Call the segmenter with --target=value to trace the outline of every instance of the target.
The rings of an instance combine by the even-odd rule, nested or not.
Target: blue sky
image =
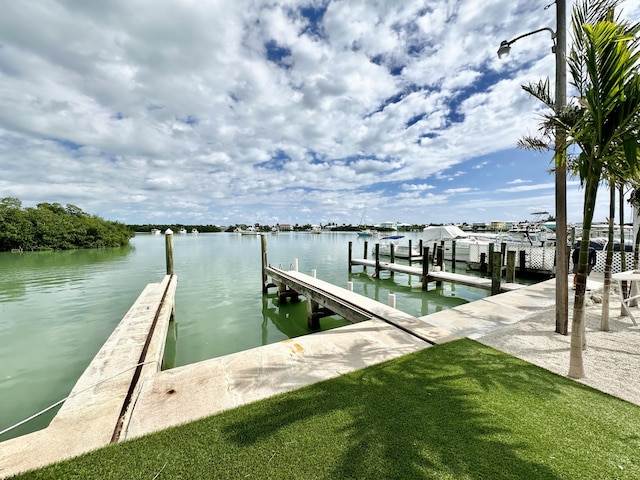
[[[71,204],[108,219],[132,223],[234,224],[239,223],[358,223],[365,211],[368,222],[440,223],[527,220],[534,211],[554,211],[553,175],[549,174],[551,156],[515,149],[519,137],[536,131],[541,106],[521,89],[521,85],[555,74],[550,35],[545,32],[517,41],[508,59],[497,59],[499,42],[542,27],[555,27],[555,5],[545,9],[550,0],[456,0],[236,0],[117,0],[94,2],[24,0],[4,3],[0,24],[0,197],[19,197],[27,207],[44,201]],[[568,181],[568,221],[581,221],[582,193],[575,178]],[[640,18],[640,0],[621,3],[627,18]],[[609,207],[604,190],[593,220],[604,221]]]

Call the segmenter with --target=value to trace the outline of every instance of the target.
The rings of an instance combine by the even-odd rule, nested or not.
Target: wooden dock
[[[139,392],[144,384],[151,381],[161,368],[168,325],[173,317],[177,275],[166,275],[161,282],[148,284],[80,377],[48,427],[29,434],[2,442],[0,450],[0,478],[18,472],[25,465],[34,468],[81,454],[120,441]]]
[[[278,294],[281,301],[285,301],[293,296],[293,292],[304,296],[307,300],[308,320],[310,327],[319,329],[319,317],[330,315],[339,315],[352,323],[356,323],[372,319],[379,319],[400,329],[430,344],[434,344],[441,335],[441,330],[436,329],[413,316],[387,305],[351,291],[297,271],[291,270],[287,271],[268,266],[265,270],[266,275],[274,281],[270,285],[278,288]]]
[[[453,273],[444,271],[428,271],[427,277],[427,281],[444,281],[491,291],[493,283],[491,279]],[[352,265],[358,265],[376,268],[380,271],[388,271],[423,277],[423,268],[395,263],[364,259],[351,259]],[[500,292],[506,292],[515,290],[525,287],[521,284],[500,282]]]

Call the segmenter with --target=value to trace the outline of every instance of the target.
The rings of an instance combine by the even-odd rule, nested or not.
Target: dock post
[[[395,294],[389,293],[388,296],[388,306],[393,307],[391,308],[396,308],[396,296]]]
[[[516,252],[510,249],[507,253],[507,259],[506,282],[509,283],[515,283],[515,264]]]
[[[494,295],[500,293],[501,278],[501,274],[502,254],[499,252],[494,252],[491,259],[492,269],[492,273],[491,277],[492,281],[491,288],[491,295]]]
[[[422,279],[421,277],[422,285],[422,290],[428,290],[428,286],[429,256],[429,247],[423,247],[422,274]]]
[[[502,242],[501,245],[502,263],[503,266],[505,259],[506,261],[506,250],[507,246],[506,242]]]
[[[367,260],[368,250],[368,242],[366,239],[364,242],[364,246],[363,259]],[[364,266],[363,267],[363,272],[365,272],[366,274],[367,269],[366,265]]]
[[[266,272],[266,267],[268,266],[267,259],[267,240],[265,235],[261,235],[261,243],[262,265],[262,293],[267,295],[268,291],[268,278]]]
[[[165,231],[165,239],[166,261],[166,275],[173,275],[174,273],[173,240],[173,232],[170,228]]]
[[[488,263],[488,270],[487,268],[488,273],[493,273],[493,256],[495,249],[495,245],[494,243],[490,243],[488,247],[489,252],[488,255],[488,260],[487,265]]]
[[[442,242],[442,244],[437,247],[436,262],[436,266],[440,267],[440,271],[444,271],[444,242]],[[442,281],[437,280],[436,282],[436,286],[440,286],[442,285]]]
[[[352,273],[352,245],[353,247],[352,241],[349,241],[348,244],[348,272],[351,273]]]
[[[395,263],[395,245],[392,241],[390,244],[390,261],[392,264]],[[390,278],[394,279],[394,272],[392,269],[390,272]]]
[[[454,240],[452,240],[452,256],[451,260],[452,266],[452,271],[455,272],[456,264],[456,241]]]
[[[307,299],[307,319],[308,327],[312,329],[316,330],[320,328],[319,309],[319,304],[311,299]]]
[[[375,278],[380,278],[380,268],[379,249],[379,245],[377,242],[375,245]]]
[[[482,252],[480,255],[480,272],[483,274],[487,273],[488,268],[487,267],[486,257],[486,253]]]
[[[519,253],[519,267],[520,275],[523,277],[526,271],[526,251],[524,250],[520,250]]]

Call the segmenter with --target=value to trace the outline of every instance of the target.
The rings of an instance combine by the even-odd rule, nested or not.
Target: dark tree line
[[[68,205],[64,207],[58,203],[39,203],[36,208],[23,208],[21,200],[11,197],[0,198],[0,251],[8,251],[16,249],[29,250],[57,250],[83,248],[116,247],[127,245],[134,232],[122,223],[105,220],[97,216],[87,214],[78,207],[73,205]]]

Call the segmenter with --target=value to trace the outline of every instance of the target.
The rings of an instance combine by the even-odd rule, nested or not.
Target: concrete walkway
[[[133,410],[123,428],[121,439],[129,439],[218,413],[222,411],[315,383],[429,347],[428,343],[381,320],[370,320],[364,322],[297,338],[157,373],[145,380],[138,393]],[[517,290],[497,295],[420,318],[420,331],[427,329],[438,343],[465,337],[476,338],[521,320],[555,304],[555,279]],[[84,426],[68,418],[68,430],[49,432],[50,428],[0,443],[0,478],[83,453],[102,446],[94,444],[83,445],[82,436],[76,433]]]

